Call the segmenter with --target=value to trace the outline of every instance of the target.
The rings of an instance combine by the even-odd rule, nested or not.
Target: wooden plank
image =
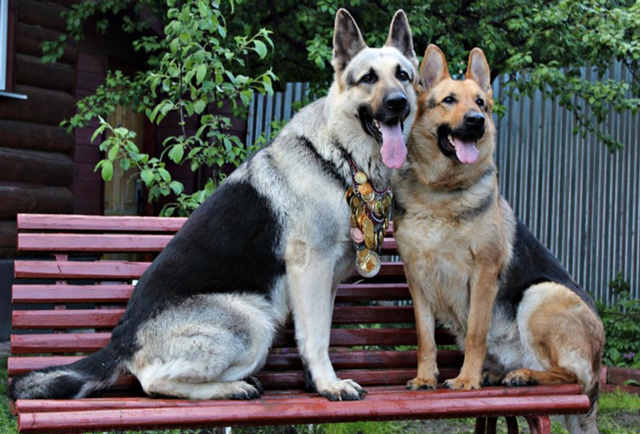
[[[15,262],[14,269],[16,278],[47,278],[68,279],[85,278],[108,279],[114,279],[118,280],[139,278],[145,270],[149,267],[150,263],[143,262],[113,261],[80,262],[70,261],[28,261],[20,260]]]
[[[281,423],[294,424],[326,422],[329,417],[332,422],[344,422],[360,420],[375,420],[449,418],[473,417],[489,415],[544,415],[588,412],[590,405],[588,396],[540,396],[490,397],[473,399],[411,400],[390,397],[385,400],[371,400],[338,402],[330,402],[324,398],[310,398],[304,402],[288,403],[286,399],[253,403],[238,403],[232,406],[213,407],[172,407],[158,408],[78,411],[74,412],[20,413],[18,421],[19,430],[24,433],[77,431],[117,429],[121,430],[169,427],[184,428],[195,428],[211,426],[246,425],[268,425]]]
[[[25,251],[80,252],[161,252],[174,235],[124,234],[81,234],[59,233],[21,233],[18,237],[19,249]]]
[[[57,40],[63,33],[56,31],[29,24],[17,22],[15,26],[15,35],[16,53],[26,54],[38,57],[42,56],[41,46],[43,42]],[[77,48],[72,41],[70,44],[65,45],[62,57],[58,60],[60,62],[73,65],[77,57]]]
[[[417,363],[417,356],[416,351],[390,351],[368,350],[357,350],[353,351],[336,351],[328,353],[334,369],[371,369],[394,368],[415,368]],[[42,369],[47,367],[67,365],[83,358],[78,356],[44,356],[40,357],[9,357],[7,365],[7,371],[9,376],[19,375],[37,369]],[[273,353],[269,355],[263,370],[268,371],[287,371],[302,370],[302,363],[297,351],[287,353]],[[439,350],[437,357],[437,365],[457,368],[461,367],[463,360],[463,353],[456,350]]]
[[[11,336],[11,350],[13,354],[62,353],[69,352],[91,352],[96,351],[106,346],[110,338],[111,333],[102,332],[96,333],[34,334]],[[365,329],[332,329],[330,340],[332,346],[340,347],[351,346],[372,346],[376,345],[394,347],[404,345],[417,345],[415,328],[375,329],[367,328]],[[283,330],[275,339],[273,348],[296,347],[293,330]],[[436,334],[436,343],[443,345],[455,344],[455,338],[443,330],[437,329]]]
[[[21,250],[40,251],[95,252],[161,252],[171,239],[173,235],[125,234],[84,234],[62,233],[22,233],[19,237],[19,245]],[[384,241],[383,249],[387,254],[394,253],[397,246],[394,239],[389,238]],[[0,159],[3,151],[0,147]],[[2,166],[2,160],[0,160],[0,169]]]
[[[61,63],[45,64],[38,57],[21,54],[16,54],[16,76],[15,83],[17,84],[43,88],[62,91],[72,93],[74,86],[76,73],[71,65]]]
[[[68,231],[102,231],[125,232],[166,232],[175,233],[180,229],[186,220],[186,218],[145,217],[129,216],[101,216],[79,215],[59,215],[25,214],[17,216],[18,226],[19,230],[45,230]]]
[[[121,261],[102,261],[88,262],[66,261],[21,261],[15,262],[15,277],[20,278],[45,278],[72,279],[85,278],[108,279],[135,279],[140,277],[145,270],[149,267],[150,263]],[[403,263],[389,262],[383,262],[378,276],[404,276]],[[351,276],[357,275],[355,269]],[[19,251],[29,251],[24,250],[19,247]]]
[[[18,413],[86,411],[90,410],[146,408],[181,407],[214,407],[230,405],[238,405],[235,401],[195,401],[175,399],[165,399],[142,397],[123,397],[118,399],[108,398],[95,398],[72,400],[19,400],[16,404],[16,409]],[[388,400],[391,395],[400,395],[403,400],[448,399],[473,399],[489,397],[569,395],[579,395],[579,385],[566,385],[550,386],[533,386],[513,388],[494,387],[471,391],[454,391],[446,389],[439,389],[432,391],[408,391],[398,386],[384,386],[367,388],[366,400]],[[289,403],[303,399],[309,399],[316,394],[302,393],[281,393],[268,391],[262,396],[262,400],[280,400],[287,399]]]
[[[407,283],[357,283],[355,284],[342,284],[338,286],[337,301],[351,301],[374,300],[409,300],[411,299]]]
[[[71,117],[75,111],[75,99],[70,93],[53,90],[49,90],[31,86],[19,85],[15,85],[13,92],[26,95],[27,100],[17,99],[2,100],[0,104],[0,118],[7,120],[12,120],[58,126],[60,122]]]
[[[56,152],[68,154],[72,150],[74,145],[73,136],[67,133],[57,125],[44,125],[33,123],[6,120],[2,119],[0,122],[0,130],[2,138],[0,140],[0,146],[4,147],[46,151],[51,152]]]
[[[57,153],[18,149],[4,148],[0,147],[0,181],[25,182],[41,184],[48,186],[71,186],[73,171],[73,162],[68,156]]]
[[[15,218],[16,214],[30,212],[71,213],[73,210],[73,198],[69,190],[64,187],[28,187],[0,186],[0,196],[2,199],[0,202],[0,220],[7,220]]]
[[[26,285],[18,284],[12,286],[12,303],[79,303],[90,302],[113,303],[126,303],[133,290],[133,285],[115,285],[111,284],[103,285]],[[336,302],[343,302],[383,300],[411,300],[406,283],[378,283],[374,284],[366,283],[358,284],[343,284],[339,285],[336,298]],[[13,224],[14,233],[12,239],[10,234],[6,235],[15,242],[15,222],[3,222]],[[2,226],[0,222],[0,233],[2,233]]]
[[[12,303],[85,303],[89,302],[108,303],[126,303],[128,300],[133,290],[134,285],[13,285],[12,290]]]
[[[42,310],[33,311],[29,310],[13,310],[12,315],[12,325],[14,329],[83,328],[110,328],[115,327],[125,310],[124,308],[114,309]],[[333,311],[333,324],[375,324],[410,323],[414,321],[413,307],[395,306],[384,307],[380,306],[360,306],[350,307],[338,306]]]

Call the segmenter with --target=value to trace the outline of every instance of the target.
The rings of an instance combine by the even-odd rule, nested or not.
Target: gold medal
[[[361,259],[359,254],[356,263],[356,268],[361,276],[368,278],[375,276],[379,272],[380,268],[380,259],[377,253],[373,251],[367,250],[367,254]]]
[[[368,179],[365,173],[360,171],[358,171],[354,176],[355,182],[358,184],[362,184],[366,183]]]
[[[358,190],[363,197],[367,196],[373,193],[373,189],[370,183],[367,182],[358,186]]]

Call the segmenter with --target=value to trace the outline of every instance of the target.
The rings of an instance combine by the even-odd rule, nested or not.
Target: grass
[[[474,419],[458,419],[454,420],[396,421],[392,422],[363,422],[336,424],[286,426],[278,427],[246,427],[233,429],[233,434],[395,434],[400,432],[408,434],[472,434],[474,430]],[[640,396],[627,394],[622,392],[601,394],[599,401],[599,411],[598,424],[602,434],[640,434]],[[16,419],[11,415],[7,393],[7,383],[6,358],[0,358],[0,434],[17,434]],[[155,431],[130,432],[125,434],[201,434],[210,433],[210,430],[165,430]],[[552,433],[563,434],[567,433],[559,421],[553,420],[552,425]],[[499,420],[498,425],[498,433],[506,434],[507,430],[503,420]],[[519,424],[524,432],[529,432],[523,419]]]

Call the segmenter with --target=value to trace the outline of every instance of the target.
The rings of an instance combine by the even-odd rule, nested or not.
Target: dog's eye
[[[480,107],[484,107],[484,100],[482,98],[478,98],[476,101],[476,104]]]
[[[409,74],[405,71],[400,70],[397,74],[397,78],[402,81],[407,81],[410,79]]]
[[[360,81],[366,83],[371,83],[375,82],[377,78],[375,74],[369,73],[368,73],[361,78]]]
[[[451,96],[446,96],[448,97],[444,98],[443,102],[449,104],[454,103],[455,101],[455,99]]]

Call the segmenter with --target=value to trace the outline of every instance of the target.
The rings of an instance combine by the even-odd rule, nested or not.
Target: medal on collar
[[[351,210],[350,221],[351,225],[350,234],[356,250],[356,268],[361,276],[368,278],[375,276],[379,271],[381,266],[380,253],[385,234],[389,226],[389,217],[393,200],[392,190],[388,184],[382,191],[376,189],[363,171],[358,168],[352,160],[348,158],[351,168],[353,186],[348,188],[345,194],[345,198]]]

